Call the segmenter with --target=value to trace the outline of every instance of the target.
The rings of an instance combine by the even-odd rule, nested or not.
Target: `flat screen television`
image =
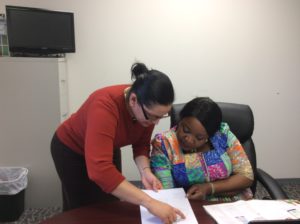
[[[25,54],[32,54],[45,55],[75,52],[74,16],[74,14],[70,12],[53,11],[44,9],[15,6],[6,6],[7,28],[8,39],[9,45],[9,49],[12,55]]]

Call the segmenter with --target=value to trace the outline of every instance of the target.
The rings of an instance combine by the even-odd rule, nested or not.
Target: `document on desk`
[[[207,205],[203,206],[206,211],[216,220],[218,224],[243,224],[251,222],[249,221],[262,220],[282,220],[282,224],[285,220],[300,219],[300,203],[296,200],[261,200],[253,199],[246,201],[239,201],[228,203],[224,203],[212,205]]]
[[[146,193],[152,197],[156,199],[164,202],[167,203],[183,212],[186,218],[184,219],[179,219],[175,222],[181,224],[198,224],[198,223],[191,206],[187,198],[186,199],[186,194],[183,189],[184,188],[175,188],[171,189],[166,189],[160,190],[157,192],[152,191],[154,190],[142,190]],[[140,208],[142,224],[160,224],[162,223],[158,217],[156,217],[150,213],[147,209],[141,206],[140,207]]]

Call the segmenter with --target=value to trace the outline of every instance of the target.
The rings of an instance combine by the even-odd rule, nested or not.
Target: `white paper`
[[[275,220],[296,219],[300,217],[296,217],[300,214],[300,208],[297,203],[293,203],[285,201],[275,200],[257,200],[253,200],[245,201],[239,201],[230,203],[226,203],[213,205],[209,205],[203,206],[206,211],[216,220],[218,224],[244,224],[250,221],[255,220]]]
[[[152,197],[156,199],[164,202],[167,203],[183,212],[186,218],[184,219],[179,219],[175,222],[181,224],[198,224],[198,223],[193,211],[184,191],[183,188],[175,188],[171,189],[166,189],[160,190],[157,192],[155,192],[151,190],[142,190],[146,193]],[[141,206],[140,205],[140,210],[141,214],[142,224],[160,224],[162,223],[160,219],[151,214],[147,209]]]

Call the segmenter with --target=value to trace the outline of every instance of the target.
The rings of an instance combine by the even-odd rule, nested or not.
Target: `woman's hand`
[[[160,181],[157,178],[152,172],[150,168],[151,167],[145,167],[141,174],[141,179],[143,184],[146,190],[147,189],[157,191],[160,189],[162,189],[162,185]]]
[[[148,211],[162,220],[164,224],[169,224],[175,222],[178,218],[185,219],[185,217],[183,213],[179,210],[167,204],[157,200],[151,197],[140,189],[139,189],[126,180],[123,180],[112,192],[112,194],[117,197],[128,202],[145,207]]]
[[[174,223],[177,219],[182,218],[180,219],[185,219],[185,215],[179,210],[163,202],[159,201],[155,199],[152,199],[150,202],[143,206],[149,209],[147,210],[155,216],[159,217],[164,224],[170,224]]]
[[[190,199],[204,200],[207,197],[205,196],[211,193],[211,187],[209,183],[205,183],[203,184],[196,184],[189,188],[189,189],[187,193],[187,198]]]

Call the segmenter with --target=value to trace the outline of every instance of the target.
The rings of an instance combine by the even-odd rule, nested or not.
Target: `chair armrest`
[[[261,169],[257,168],[257,181],[259,181],[267,191],[270,195],[272,199],[290,199],[275,179],[267,173]]]

